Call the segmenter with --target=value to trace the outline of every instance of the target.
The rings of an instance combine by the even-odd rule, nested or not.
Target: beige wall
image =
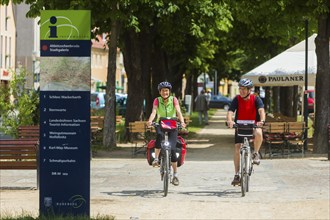
[[[107,81],[108,61],[108,49],[106,49],[100,48],[100,45],[93,47],[92,46],[91,57],[91,91],[96,91],[97,89],[97,82],[101,83],[105,85]],[[119,49],[117,51],[116,65],[117,63],[116,78],[117,86],[122,87],[125,89],[121,91],[119,92],[127,93],[127,80],[126,75],[124,69],[123,58],[121,53]],[[122,82],[122,78],[124,78],[124,82]]]

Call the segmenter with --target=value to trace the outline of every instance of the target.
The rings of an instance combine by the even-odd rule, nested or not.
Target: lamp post
[[[217,92],[218,88],[218,84],[217,80],[218,82],[217,71],[216,69],[214,70],[215,72],[214,87],[214,95],[217,95],[218,94],[218,90]]]
[[[308,92],[307,94],[308,86],[308,21],[306,18],[305,23],[305,35],[306,33],[305,40],[305,82],[304,101],[304,122],[306,127],[308,127],[308,96],[307,98]],[[305,140],[304,145],[304,150],[307,150],[308,141],[307,137],[308,133],[306,128],[304,131],[304,136]]]

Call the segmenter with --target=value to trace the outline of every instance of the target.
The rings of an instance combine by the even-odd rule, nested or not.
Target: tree
[[[230,25],[230,13],[226,4],[215,3],[210,1],[193,0],[195,1],[147,1],[139,3],[133,12],[138,23],[138,30],[133,28],[123,30],[122,34],[123,44],[122,48],[125,60],[125,67],[129,80],[129,90],[133,89],[134,100],[130,99],[130,90],[128,96],[128,109],[132,109],[132,112],[127,112],[126,117],[127,122],[140,118],[141,107],[143,102],[143,98],[147,96],[147,109],[151,109],[152,98],[158,95],[157,84],[162,81],[167,80],[173,84],[176,94],[180,93],[182,75],[199,71],[188,71],[191,69],[208,70],[208,59],[212,59],[214,53],[219,41],[218,34],[226,32]],[[140,90],[139,95],[134,91]],[[131,83],[130,78],[134,78]]]
[[[141,111],[144,99],[147,98],[147,108],[156,94],[155,87],[161,81],[166,79],[172,81],[176,92],[180,91],[179,81],[184,73],[190,80],[187,87],[193,91],[196,76],[201,72],[216,69],[224,77],[236,78],[261,63],[277,54],[282,50],[300,41],[304,36],[303,20],[309,17],[312,28],[317,20],[319,23],[319,28],[328,25],[320,25],[329,12],[329,0],[321,0],[317,1],[309,0],[307,2],[295,0],[289,1],[268,1],[240,0],[235,1],[227,0],[220,1],[204,0],[174,0],[170,1],[158,0],[97,1],[93,0],[68,1],[54,0],[50,1],[42,0],[12,0],[16,3],[25,2],[31,5],[30,16],[37,16],[42,9],[92,9],[92,19],[93,27],[98,27],[94,33],[111,33],[111,27],[122,27],[119,36],[119,44],[124,54],[129,89],[126,119],[126,123],[141,119]],[[107,108],[113,107],[114,92],[111,87],[114,78],[108,75],[115,72],[108,72],[107,92],[109,104]],[[114,136],[113,129],[105,129],[104,138],[104,146],[111,146],[114,138],[105,138],[109,135]],[[325,123],[316,115],[316,124],[322,134],[327,129],[323,126],[330,121],[328,115]],[[316,103],[320,111],[326,110],[324,106],[329,106],[329,100],[323,100],[319,103],[316,96]],[[328,87],[320,81],[319,92],[328,94]],[[320,70],[324,69],[325,73],[330,73],[329,68],[320,60]],[[316,48],[318,54],[324,57],[325,49],[319,46]],[[106,116],[108,123],[114,116],[110,109]],[[329,35],[328,29],[322,38],[318,38],[323,42]],[[325,135],[321,140],[319,146],[324,145]],[[320,80],[321,74],[317,74],[317,80]],[[108,71],[114,71],[113,65]],[[329,74],[322,75],[327,78]],[[107,124],[114,126],[112,122]],[[316,91],[316,95],[321,94]]]
[[[94,30],[93,35],[114,32],[113,40],[107,42],[111,43],[109,51],[109,60],[107,82],[107,95],[104,125],[103,141],[103,145],[109,148],[116,146],[115,131],[115,101],[110,101],[115,99],[115,73],[116,69],[117,37],[117,30],[119,17],[118,14],[119,1],[113,1],[109,2],[103,1],[89,1],[85,0],[75,1],[68,1],[54,0],[50,1],[44,0],[11,0],[15,4],[25,3],[30,5],[30,10],[27,14],[27,17],[35,17],[40,16],[40,10],[69,10],[90,9],[92,12],[92,26]],[[1,4],[8,4],[9,0],[3,0]]]
[[[330,67],[329,50],[330,28],[330,22],[329,3],[325,11],[325,8],[322,14],[321,12],[318,18],[318,34],[315,41],[316,45],[317,63],[316,90],[316,102],[315,121],[314,144],[314,152],[319,153],[328,153],[328,159],[330,159],[330,152],[328,140],[327,136],[329,136],[328,132],[327,127],[330,123],[330,103],[329,99],[330,95]]]
[[[316,106],[314,146],[314,152],[319,153],[327,153],[327,126],[329,123],[329,99],[323,94],[329,94],[330,73],[329,60],[329,12],[330,4],[329,0],[325,0],[313,1],[314,0],[302,1],[297,0],[289,1],[264,1],[240,0],[232,4],[239,13],[236,14],[238,20],[248,27],[249,32],[244,33],[248,33],[246,39],[251,39],[254,43],[259,41],[253,41],[257,37],[264,39],[270,39],[278,45],[290,46],[304,38],[304,20],[309,19],[310,30],[317,30],[318,35],[316,39],[317,68],[316,83]],[[256,50],[252,50],[251,55],[259,52]]]

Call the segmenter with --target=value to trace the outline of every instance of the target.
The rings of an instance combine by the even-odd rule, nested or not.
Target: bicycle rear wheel
[[[169,154],[169,150],[165,150],[163,160],[164,158],[163,165],[164,166],[163,169],[164,174],[163,179],[164,196],[165,197],[166,197],[168,193],[168,188],[170,176],[170,171]]]
[[[241,189],[242,197],[244,197],[247,191],[248,178],[247,161],[247,153],[244,149],[241,154],[241,185]]]

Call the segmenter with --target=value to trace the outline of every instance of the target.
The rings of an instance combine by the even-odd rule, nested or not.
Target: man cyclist
[[[159,94],[160,92],[160,97],[154,99],[152,111],[148,121],[147,123],[150,127],[157,114],[157,122],[162,117],[177,117],[181,123],[182,127],[186,126],[183,118],[178,100],[176,97],[170,95],[172,87],[169,82],[164,81],[164,82],[159,83],[158,88]],[[160,128],[156,126],[156,132],[157,134],[155,146],[155,159],[153,162],[153,167],[158,167],[159,165],[158,157],[159,157],[161,146],[161,142],[164,135]],[[179,185],[179,181],[177,171],[177,160],[176,156],[171,156],[171,162],[173,169],[174,174],[172,181],[173,185]],[[176,146],[177,141],[178,131],[176,130],[168,133],[168,138],[171,146]],[[176,155],[173,149],[172,151],[172,155]]]
[[[239,82],[239,94],[233,100],[227,114],[227,126],[231,129],[237,120],[254,120],[257,126],[263,126],[265,122],[265,112],[263,103],[259,96],[254,96],[251,92],[253,85],[252,81],[248,79],[241,79]],[[239,168],[240,170],[240,146],[243,141],[243,138],[237,136],[237,130],[235,133],[235,142],[234,159],[235,175],[231,185],[239,185],[240,183]],[[254,164],[259,165],[260,163],[259,149],[260,149],[263,140],[262,133],[262,129],[257,127],[254,131],[254,152],[252,156]],[[233,121],[234,112],[235,113],[235,117]]]

